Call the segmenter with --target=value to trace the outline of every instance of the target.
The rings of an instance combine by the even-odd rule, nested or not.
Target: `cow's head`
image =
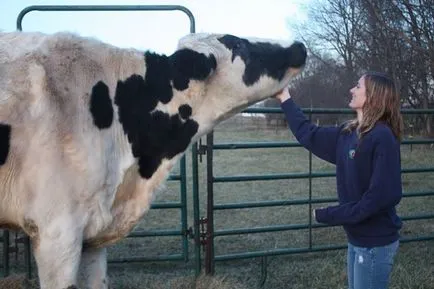
[[[295,42],[285,47],[275,42],[257,39],[253,40],[245,39],[230,35],[200,34],[191,34],[181,39],[178,46],[178,51],[170,57],[179,62],[178,66],[186,71],[185,76],[191,75],[187,86],[185,81],[186,77],[181,77],[183,86],[179,91],[175,76],[174,83],[174,100],[181,99],[192,109],[191,118],[197,121],[199,125],[198,134],[203,134],[210,130],[217,122],[227,118],[254,103],[271,96],[289,84],[290,78],[299,72],[306,62],[306,47],[301,43]],[[182,54],[187,52],[191,54],[189,59],[183,59]]]
[[[146,178],[150,177],[164,158],[169,159],[184,151],[192,141],[209,131],[219,122],[240,111],[249,105],[271,96],[288,85],[289,81],[305,64],[306,50],[304,45],[297,42],[286,47],[266,41],[242,39],[231,35],[199,34],[190,34],[181,39],[176,52],[169,56],[160,55],[149,52],[145,52],[145,76],[133,75],[127,79],[117,83],[115,102],[119,108],[119,118],[132,146],[133,155],[139,159],[140,174]]]

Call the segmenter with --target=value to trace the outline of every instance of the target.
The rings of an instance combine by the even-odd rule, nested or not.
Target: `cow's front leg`
[[[33,238],[34,255],[36,260],[41,289],[73,289],[77,288],[77,275],[81,257],[83,229],[77,226],[77,223],[67,218],[57,218],[50,223],[43,226],[39,226],[37,237]]]
[[[106,248],[87,248],[83,250],[81,259],[79,275],[79,289],[108,289],[107,266],[107,259]]]

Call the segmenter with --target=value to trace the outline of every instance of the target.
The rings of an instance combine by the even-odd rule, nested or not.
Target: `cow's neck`
[[[197,122],[189,118],[189,114],[174,113],[167,110],[161,110],[156,106],[159,102],[164,104],[166,100],[156,99],[155,91],[160,89],[157,85],[162,85],[161,79],[154,79],[161,71],[153,71],[152,66],[146,65],[145,74],[139,72],[136,65],[133,71],[124,71],[112,91],[116,91],[114,98],[116,119],[115,132],[119,158],[120,181],[123,181],[117,188],[112,200],[111,213],[113,222],[106,227],[103,231],[87,235],[91,244],[104,244],[113,242],[125,236],[133,228],[150,206],[155,191],[167,178],[172,168],[191,142],[193,137],[199,131]],[[152,55],[153,59],[160,56]],[[170,103],[175,104],[173,100],[165,105]],[[164,62],[166,58],[159,59]],[[155,80],[155,85],[151,84]]]
[[[95,234],[89,234],[85,243],[86,246],[96,247],[103,246],[114,243],[128,235],[129,233],[149,209],[155,193],[160,186],[164,183],[173,167],[178,161],[181,155],[181,153],[170,159],[163,159],[156,170],[150,178],[144,178],[140,173],[139,159],[132,157],[131,148],[127,148],[130,144],[125,136],[119,140],[123,146],[123,154],[121,154],[121,170],[123,170],[122,177],[122,182],[117,188],[111,209],[112,222],[102,231]]]

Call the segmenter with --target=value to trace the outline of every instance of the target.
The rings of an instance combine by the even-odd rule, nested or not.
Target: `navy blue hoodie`
[[[381,122],[377,123],[371,131],[359,139],[356,132],[342,132],[343,127],[322,127],[312,124],[304,115],[291,98],[281,104],[291,130],[301,145],[320,158],[336,165],[337,190],[339,205],[318,209],[315,212],[317,222],[333,225],[343,225],[349,241],[353,245],[363,247],[373,247],[387,245],[399,239],[399,230],[403,225],[396,212],[396,206],[400,201],[402,197],[400,154],[400,143],[387,125]]]

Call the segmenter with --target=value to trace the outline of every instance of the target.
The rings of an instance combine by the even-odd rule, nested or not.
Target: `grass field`
[[[261,258],[224,261],[216,263],[216,275],[212,278],[201,276],[195,281],[193,258],[193,240],[190,240],[190,262],[165,262],[125,264],[110,264],[109,271],[112,287],[118,289],[206,288],[214,289],[259,288],[261,281]],[[267,258],[267,276],[263,288],[283,289],[292,288],[346,288],[345,260],[346,254],[344,249],[324,252],[275,256]],[[273,148],[223,151],[214,151],[214,176],[308,172],[308,152],[302,148]],[[244,202],[304,199],[308,197],[309,184],[308,179],[284,180],[219,183],[214,186],[215,204]],[[425,289],[434,288],[434,240],[429,241],[402,243],[397,257],[392,277],[392,289]],[[308,222],[310,212],[308,204],[295,206],[226,210],[215,211],[215,230],[250,228],[275,225],[303,224]],[[309,243],[309,230],[286,231],[215,237],[215,254],[220,255],[243,252],[306,247]],[[139,256],[155,256],[180,253],[181,242],[179,237],[152,237],[137,239],[128,239],[109,249],[109,258]],[[215,142],[284,141],[294,140],[288,129],[259,129],[247,126],[235,126],[228,123],[215,128]],[[434,167],[434,148],[427,145],[402,146],[402,168]],[[174,229],[180,227],[180,213],[178,209],[151,210],[141,223],[138,229]],[[400,216],[409,216],[434,213],[434,196],[403,198],[398,208]],[[404,191],[434,191],[434,172],[415,174],[403,174]],[[315,229],[312,235],[313,246],[345,244],[345,235],[340,227]],[[401,232],[403,237],[413,237],[425,235],[434,235],[434,219],[406,221]],[[312,198],[336,197],[335,178],[312,179]],[[169,182],[156,198],[156,202],[170,202],[179,200],[179,182]],[[206,216],[206,158],[200,165],[200,216]],[[193,225],[193,212],[191,199],[191,154],[187,153],[189,227]],[[335,167],[313,157],[313,171],[333,171]],[[21,253],[16,263],[12,258],[13,271],[17,273],[24,272]],[[316,203],[313,207],[329,205]]]

